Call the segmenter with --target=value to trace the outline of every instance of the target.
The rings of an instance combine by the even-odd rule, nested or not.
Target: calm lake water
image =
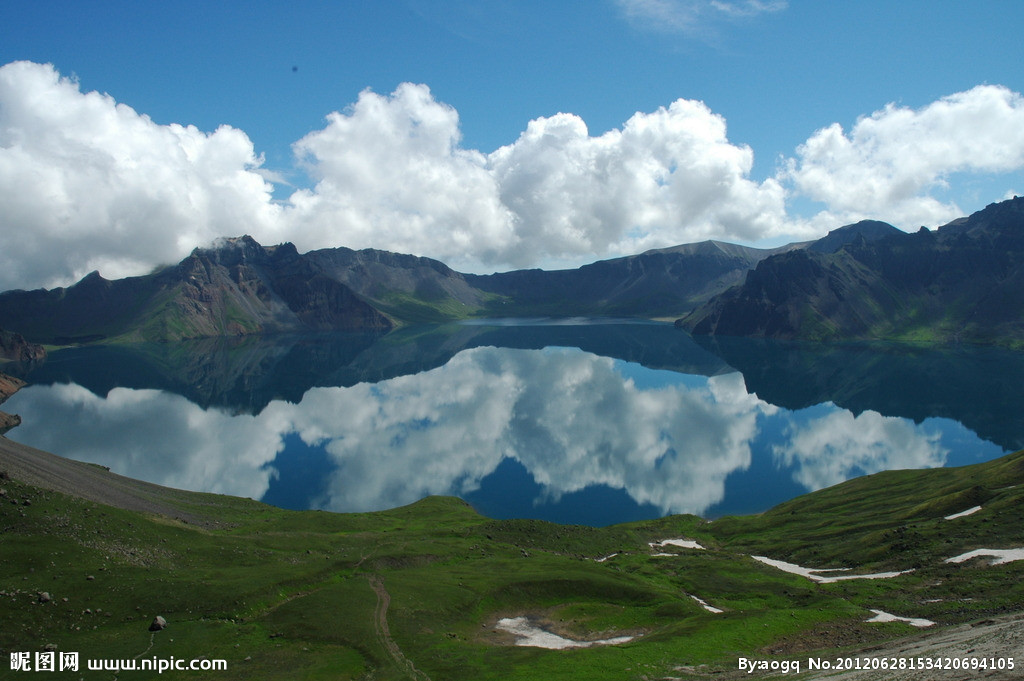
[[[404,329],[387,335],[348,334],[71,349],[54,352],[43,365],[19,373],[31,383],[4,405],[25,421],[7,437],[74,459],[102,464],[121,474],[169,486],[249,497],[288,508],[366,511],[402,506],[432,494],[458,495],[491,518],[528,517],[596,526],[684,512],[710,516],[761,511],[797,495],[880,470],[964,465],[987,460],[1024,447],[1024,354],[988,348],[930,348],[885,344],[812,345],[743,339],[694,338],[665,324],[583,320],[515,320]]]

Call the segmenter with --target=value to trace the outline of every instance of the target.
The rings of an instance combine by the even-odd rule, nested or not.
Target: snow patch
[[[897,616],[875,609],[871,609],[871,612],[875,613],[875,617],[865,621],[868,622],[892,622],[896,621],[905,622],[912,626],[921,628],[928,627],[935,625],[933,621],[921,618],[909,618]]]
[[[634,636],[625,636],[593,641],[579,641],[568,639],[543,629],[530,622],[529,618],[528,617],[501,618],[497,623],[496,628],[512,634],[517,637],[514,645],[558,650],[563,649],[591,647],[597,645],[612,645],[624,643],[634,639]]]
[[[715,614],[719,614],[723,612],[723,610],[712,606],[707,603],[698,597],[691,594],[690,597],[703,607],[707,611]]]
[[[992,565],[997,565],[1024,559],[1024,548],[1017,548],[1015,549],[978,549],[967,552],[954,557],[945,559],[945,563],[962,563],[977,557],[987,556],[995,558],[989,563]]]
[[[657,542],[648,543],[651,548],[661,548],[667,546],[674,546],[689,549],[703,550],[705,548],[695,541],[686,539],[668,539]]]
[[[912,570],[867,574],[839,575],[835,576],[820,574],[846,571],[851,568],[819,569],[807,568],[783,561],[760,556],[751,556],[755,560],[789,573],[803,576],[817,583],[824,584],[847,580],[860,579],[884,579],[894,577],[911,572]]]
[[[957,513],[947,516],[945,516],[944,520],[952,520],[970,515],[979,511],[983,508],[979,505]]]

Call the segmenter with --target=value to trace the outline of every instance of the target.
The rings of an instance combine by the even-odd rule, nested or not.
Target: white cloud
[[[848,134],[836,123],[813,134],[773,178],[752,179],[753,149],[729,141],[724,118],[699,101],[680,99],[652,112],[638,112],[620,127],[593,136],[580,116],[564,112],[530,121],[517,139],[490,153],[461,147],[458,112],[436,99],[425,85],[401,84],[390,96],[364,91],[350,108],[329,114],[325,126],[294,143],[297,161],[316,185],[295,190],[287,201],[273,201],[271,182],[282,183],[289,173],[268,171],[245,132],[225,126],[209,134],[190,126],[160,124],[103,94],[86,92],[48,65],[17,62],[0,67],[0,223],[7,238],[0,254],[0,290],[70,284],[94,268],[109,278],[144,273],[159,264],[177,262],[194,247],[246,232],[267,245],[292,240],[301,251],[338,246],[379,248],[434,257],[466,272],[538,266],[576,266],[593,260],[711,238],[740,242],[809,238],[862,217],[885,219],[909,228],[939,224],[963,213],[957,206],[932,196],[954,173],[999,173],[1024,168],[1024,104],[1020,95],[998,86],[981,86],[914,110],[891,105],[857,122]],[[773,3],[647,3],[629,5],[637,11],[701,6],[703,12],[742,14],[777,9]],[[825,209],[807,220],[787,214],[786,200],[797,196],[825,203]]]
[[[593,138],[581,118],[567,113],[531,121],[517,141],[494,152],[488,157],[504,203],[515,213],[520,252],[509,253],[511,262],[523,265],[538,242],[545,244],[544,252],[555,257],[602,253],[625,253],[711,238],[745,240],[777,233],[784,227],[784,191],[774,179],[758,184],[749,179],[754,154],[749,147],[733,145],[727,140],[725,120],[699,102],[681,99],[652,113],[637,113],[620,128]]]
[[[225,125],[209,135],[191,126],[160,125],[106,95],[93,92],[82,94],[74,81],[62,77],[50,66],[17,61],[0,68],[0,216],[6,236],[0,256],[0,287],[5,288],[68,283],[97,268],[111,278],[147,270],[156,263],[177,260],[195,247],[223,234],[236,234],[244,225],[269,226],[277,216],[269,201],[270,187],[254,170],[260,163],[246,134]]]
[[[486,158],[480,151],[461,149],[457,111],[435,100],[426,86],[403,83],[388,97],[365,90],[348,112],[330,114],[325,129],[311,133],[294,144],[295,152],[318,182],[313,190],[301,190],[292,195],[288,221],[299,248],[332,246],[375,247],[404,252],[427,253],[439,257],[493,261],[514,239],[511,215],[498,198],[498,188],[486,166]]]
[[[946,187],[950,175],[961,172],[976,173],[1008,172],[1024,167],[1024,97],[1001,86],[984,85],[948,96],[916,110],[890,104],[855,123],[848,135],[837,122],[818,131],[796,150],[796,158],[790,159],[779,180],[791,184],[796,193],[826,204],[830,223],[842,224],[868,217],[883,219],[905,227],[940,225],[964,214],[956,204],[936,199],[930,192]]]
[[[784,191],[773,178],[759,184],[749,179],[754,152],[727,141],[725,121],[699,102],[681,99],[650,114],[637,113],[621,128],[593,137],[580,117],[563,113],[531,121],[516,141],[489,154],[461,148],[457,112],[434,99],[426,86],[404,84],[388,97],[365,91],[347,112],[330,114],[326,128],[303,137],[294,147],[318,181],[315,189],[298,191],[291,197],[290,231],[301,249],[342,244],[353,248],[374,247],[431,255],[459,268],[477,269],[536,266],[539,261],[583,260],[709,238],[754,239],[779,232],[784,226]]]

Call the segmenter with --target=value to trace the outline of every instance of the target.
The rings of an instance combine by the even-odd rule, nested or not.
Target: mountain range
[[[881,339],[998,344],[1020,347],[1024,342],[1024,198],[1014,197],[932,231],[923,228],[915,234],[879,227],[870,239],[859,234],[837,248],[819,248],[832,234],[808,247],[763,260],[747,275],[744,283],[707,302],[677,323],[696,335],[748,336],[816,340]]]
[[[1018,345],[1024,343],[1024,270],[1024,199],[1014,197],[937,229],[908,234],[884,222],[866,221],[842,227],[817,240],[764,250],[711,240],[596,262],[573,270],[522,270],[486,275],[463,274],[429,258],[370,249],[331,248],[300,254],[292,243],[264,247],[249,236],[222,239],[212,247],[195,249],[186,259],[143,276],[107,281],[95,271],[68,288],[0,292],[0,327],[19,333],[33,343],[65,344],[101,341],[165,341],[192,338],[332,330],[387,331],[402,325],[486,316],[612,316],[678,319],[677,325],[697,335],[731,335],[820,340],[857,339],[937,340]]]

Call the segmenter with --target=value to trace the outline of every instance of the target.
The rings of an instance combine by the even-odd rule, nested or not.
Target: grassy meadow
[[[160,678],[221,679],[688,679],[735,673],[738,656],[772,659],[868,644],[916,632],[906,623],[868,623],[872,608],[951,625],[1019,610],[1024,598],[1020,562],[990,565],[987,558],[954,565],[943,560],[975,548],[1024,547],[1024,451],[1001,459],[958,469],[888,472],[855,480],[796,499],[758,516],[723,518],[710,522],[688,515],[602,528],[483,518],[459,499],[432,497],[406,507],[366,515],[286,511],[246,499],[168,490],[159,500],[171,512],[133,512],[27,483],[0,471],[0,678],[22,678],[8,667],[8,653],[53,648],[89,658],[226,659],[226,671],[163,673]],[[511,635],[495,628],[499,618],[522,616],[576,641],[635,635],[626,644],[561,650],[516,646]],[[768,556],[816,568],[852,568],[847,574],[913,570],[896,578],[819,584],[758,562],[751,555]],[[648,544],[670,538],[696,539],[704,550]],[[153,633],[148,627],[157,614],[167,619],[167,629]],[[80,678],[111,678],[111,673],[82,671]],[[118,678],[148,678],[156,674],[124,671]],[[976,506],[982,510],[951,520],[944,517]]]

